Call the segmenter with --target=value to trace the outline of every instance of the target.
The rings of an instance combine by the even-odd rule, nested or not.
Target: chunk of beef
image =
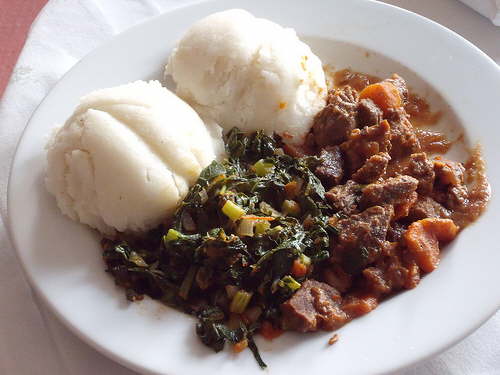
[[[391,136],[390,141],[392,145],[390,153],[391,157],[398,159],[420,151],[420,143],[413,127],[409,120],[404,108],[398,108],[394,110],[391,110],[387,117],[390,124],[391,132]]]
[[[386,278],[383,270],[377,267],[366,267],[362,272],[363,278],[366,280],[368,288],[374,292],[378,295],[387,294],[392,291],[392,286],[389,279]]]
[[[322,111],[317,114],[313,124],[312,131],[317,145],[321,148],[330,145],[336,145],[341,143],[347,139],[352,131],[356,126],[356,117],[358,98],[357,92],[349,86],[346,86],[329,92],[326,105]]]
[[[355,273],[374,260],[380,252],[385,243],[388,228],[393,212],[393,207],[388,205],[383,207],[379,206],[371,207],[359,214],[352,215],[348,218],[340,220],[337,224],[339,232],[338,238],[339,244],[335,250],[342,253],[342,263],[345,270],[350,273]]]
[[[368,184],[376,181],[385,174],[388,164],[391,159],[388,153],[382,152],[371,156],[367,160],[364,165],[360,168],[352,175],[352,179],[360,183],[364,184]]]
[[[413,257],[406,249],[402,248],[398,242],[390,242],[384,247],[381,255],[377,261],[369,267],[365,268],[362,273],[364,281],[364,287],[372,293],[379,296],[399,290],[403,288],[410,289],[416,286],[420,279],[420,273]]]
[[[450,211],[443,206],[432,198],[427,196],[419,196],[416,202],[411,208],[408,216],[410,220],[414,221],[426,218],[450,218]]]
[[[346,296],[343,301],[342,308],[347,314],[351,319],[364,315],[370,312],[378,306],[378,299],[375,295],[368,293],[359,292],[355,292]]]
[[[361,99],[358,104],[357,108],[356,121],[358,128],[362,128],[366,126],[370,126],[375,125],[382,121],[382,116],[383,114],[381,109],[370,99]]]
[[[418,185],[418,180],[410,176],[403,175],[389,178],[377,183],[370,184],[363,189],[360,205],[363,207],[368,207],[376,205],[391,204],[402,204],[406,203],[414,198],[414,193]]]
[[[434,161],[434,169],[436,177],[436,182],[441,185],[445,186],[450,185],[455,186],[462,185],[464,181],[464,175],[465,169],[462,163],[446,160],[437,157]]]
[[[340,183],[342,179],[344,174],[343,167],[344,163],[342,154],[340,150],[339,146],[328,146],[321,151],[319,156],[321,161],[319,165],[315,168],[315,173],[322,182],[325,187],[329,188]]]
[[[434,161],[434,170],[436,174],[436,180],[435,189],[432,194],[432,197],[438,202],[445,206],[447,209],[455,211],[462,211],[466,210],[470,203],[469,196],[469,191],[467,187],[464,183],[465,179],[464,177],[465,169],[462,163],[437,158]]]
[[[404,224],[398,221],[394,221],[388,229],[387,236],[387,240],[391,242],[400,242],[403,237],[403,235],[407,228]]]
[[[414,260],[406,261],[401,255],[403,254],[397,252],[382,259],[375,265],[364,269],[362,273],[364,279],[366,283],[367,288],[377,295],[383,295],[403,289],[403,288],[408,289],[414,288],[418,283],[420,279],[420,272]]]
[[[346,160],[346,167],[351,173],[359,169],[365,162],[371,156],[381,152],[389,152],[391,145],[390,141],[391,133],[391,129],[389,124],[387,121],[383,121],[378,124],[360,129],[353,130],[348,140],[340,145],[341,149],[344,153]]]
[[[357,207],[360,199],[361,193],[361,186],[354,181],[350,180],[343,185],[339,185],[335,186],[326,193],[325,196],[331,204],[333,208],[337,211],[343,212],[348,215],[352,213],[357,212]]]
[[[281,310],[283,314],[283,319],[282,324],[285,329],[306,332],[315,331],[319,329],[328,330],[333,330],[342,326],[348,321],[348,316],[340,307],[342,300],[340,294],[336,289],[325,283],[314,280],[307,280],[302,285],[300,289],[287,301],[281,305]]]
[[[284,144],[283,146],[283,150],[286,154],[295,158],[298,158],[303,157],[307,155],[302,147],[298,145],[288,144]]]
[[[352,283],[352,276],[344,271],[339,264],[335,263],[328,266],[323,270],[323,277],[324,281],[342,293],[350,288]]]
[[[426,154],[422,152],[423,153],[417,153],[410,155],[410,157],[408,165],[404,172],[406,174],[416,178],[418,181],[418,185],[417,192],[421,194],[429,194],[432,192],[435,178],[434,165],[432,161],[428,160]]]
[[[470,208],[469,191],[465,185],[458,185],[456,186],[450,186],[447,193],[446,197],[445,206],[449,209],[455,211],[465,211],[469,210],[470,212]]]
[[[415,203],[416,202],[418,197],[418,192],[414,192],[409,195],[407,199],[405,199],[403,203],[395,204],[394,205],[394,215],[393,220],[397,220],[408,216],[411,208]]]

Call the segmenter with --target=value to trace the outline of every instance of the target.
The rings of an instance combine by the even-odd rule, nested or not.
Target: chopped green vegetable
[[[241,219],[238,225],[237,232],[238,236],[247,236],[251,237],[255,234],[254,233],[255,220],[249,219]]]
[[[274,168],[274,164],[270,161],[266,161],[266,159],[260,159],[253,165],[253,169],[254,169],[257,176],[262,177],[267,175],[268,174],[273,172]]]
[[[273,217],[277,217],[282,216],[280,212],[276,210],[268,203],[264,201],[263,201],[259,203],[259,209],[262,213]]]
[[[233,221],[235,221],[245,214],[245,210],[233,202],[229,200],[228,199],[222,208],[222,212],[230,219]]]
[[[129,258],[129,262],[130,261],[136,264],[137,266],[142,267],[148,267],[148,265],[141,256],[136,253],[135,251],[131,251]]]
[[[305,265],[308,266],[311,264],[311,258],[304,254],[300,254],[299,259],[300,262]]]
[[[172,241],[177,240],[181,237],[181,233],[177,231],[176,230],[171,228],[172,229],[169,229],[165,237],[165,241]]]
[[[239,290],[234,296],[231,302],[230,307],[230,311],[234,313],[238,313],[240,314],[244,312],[250,301],[252,297],[252,293],[247,292],[243,290]]]
[[[335,213],[324,197],[325,190],[313,172],[319,158],[312,157],[296,158],[286,155],[278,149],[279,141],[259,131],[249,136],[233,128],[225,138],[228,158],[221,162],[215,161],[205,168],[180,205],[167,228],[162,226],[140,239],[105,240],[103,256],[109,273],[113,276],[117,284],[125,288],[128,300],[139,300],[145,295],[199,317],[196,332],[202,342],[216,351],[222,350],[226,342],[236,343],[246,339],[255,358],[261,367],[265,367],[253,340],[253,334],[265,320],[279,324],[281,316],[280,306],[300,287],[300,282],[289,275],[296,259],[308,266],[307,277],[312,277],[323,268],[314,266],[330,257],[330,238],[337,235],[327,220]],[[261,311],[253,325],[234,322],[233,316],[257,308]]]
[[[264,234],[271,226],[271,224],[269,221],[263,220],[258,220],[255,224],[255,234],[260,235]]]
[[[216,352],[221,351],[224,347],[226,341],[236,343],[246,339],[248,340],[248,346],[257,362],[261,368],[266,368],[267,366],[262,359],[253,339],[253,335],[258,326],[254,325],[247,326],[241,323],[236,329],[231,329],[223,323],[225,317],[223,312],[219,307],[213,306],[209,306],[198,312],[198,322],[196,326],[196,332],[201,341],[206,345],[210,347]]]
[[[286,288],[289,290],[293,292],[297,290],[301,287],[301,284],[295,280],[292,276],[288,275],[286,275],[278,282],[278,286],[282,288]]]

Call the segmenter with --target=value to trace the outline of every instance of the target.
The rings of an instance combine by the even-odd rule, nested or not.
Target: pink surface
[[[0,98],[1,98],[19,54],[24,44],[29,29],[34,19],[47,0],[0,0]]]

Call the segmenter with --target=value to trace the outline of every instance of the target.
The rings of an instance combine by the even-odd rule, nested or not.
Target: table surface
[[[1,98],[19,54],[23,46],[31,24],[42,7],[46,4],[47,0],[0,0],[0,55],[2,58],[2,62],[0,65],[0,98]]]
[[[0,252],[3,260],[0,264],[1,280],[10,280],[10,283],[0,283],[0,294],[4,300],[14,303],[0,303],[0,374],[65,374],[82,375],[98,373],[132,375],[132,372],[111,361],[82,342],[66,329],[42,304],[23,280],[22,272],[16,261],[9,241],[1,232],[5,219],[5,189],[8,170],[0,169]],[[423,15],[455,31],[479,47],[500,65],[500,27],[495,27],[487,20],[456,0],[387,0],[386,2]],[[483,343],[485,337],[500,336],[500,312],[495,317],[468,338],[453,348],[438,356],[401,373],[405,375],[428,374],[500,374],[500,368],[495,367],[500,357],[500,341],[496,347],[485,349]],[[0,105],[3,91],[26,38],[31,23],[47,0],[0,0],[0,55],[2,59],[0,66]],[[180,5],[183,0],[143,0],[158,12],[172,5]],[[0,146],[0,158],[12,158],[15,145]],[[141,0],[122,0],[123,11],[134,11]],[[76,13],[84,0],[51,0],[52,3],[73,3]],[[123,21],[114,27],[115,31],[121,31],[130,25],[124,16]],[[26,67],[17,67],[13,76],[19,76]],[[102,1],[99,6],[104,9],[111,6]],[[5,136],[0,125],[0,137]],[[15,124],[21,129],[25,123]],[[10,99],[9,104],[16,102]]]

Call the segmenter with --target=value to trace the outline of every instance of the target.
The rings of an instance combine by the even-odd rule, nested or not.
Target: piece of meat
[[[418,192],[412,192],[408,197],[403,203],[395,204],[394,205],[394,215],[393,220],[398,220],[407,217],[409,214],[410,210],[417,200],[418,196]]]
[[[353,293],[346,296],[343,301],[342,308],[348,316],[352,319],[366,314],[370,312],[378,306],[378,299],[375,295],[368,293],[359,292],[357,293]]]
[[[391,242],[384,247],[381,255],[377,261],[369,267],[365,268],[362,272],[364,283],[364,288],[374,294],[379,296],[397,291],[405,288],[410,289],[416,286],[420,279],[420,273],[413,257],[408,254],[407,250],[402,247],[399,242]]]
[[[420,151],[420,143],[413,127],[409,120],[408,116],[402,107],[390,111],[387,116],[391,130],[391,136],[390,141],[392,145],[390,152],[391,157],[398,159]]]
[[[347,170],[351,173],[359,169],[365,162],[371,156],[381,152],[388,152],[391,148],[390,138],[391,136],[391,128],[388,122],[384,120],[378,124],[360,129],[354,129],[351,134],[348,140],[340,145],[342,151],[344,152]]]
[[[317,146],[321,148],[331,145],[338,145],[347,139],[352,131],[356,126],[356,118],[358,99],[358,95],[356,91],[348,85],[341,88],[330,91],[327,98],[327,103],[323,110],[318,113],[314,120],[312,131]]]
[[[357,108],[356,119],[357,127],[362,128],[366,126],[370,126],[375,125],[382,121],[382,116],[383,114],[381,109],[370,99],[361,99],[358,104]]]
[[[432,196],[435,200],[443,205],[448,209],[454,211],[466,211],[470,203],[469,196],[469,191],[464,182],[465,180],[465,169],[462,163],[447,160],[437,157],[434,161],[434,169],[436,176],[435,188],[432,194]]]
[[[301,146],[289,144],[284,144],[283,146],[283,150],[286,154],[295,158],[298,158],[303,157],[307,155],[304,151],[304,150]]]
[[[352,276],[344,271],[339,264],[335,263],[326,267],[323,271],[323,277],[324,281],[342,293],[349,289],[352,283]]]
[[[368,184],[376,181],[385,174],[388,164],[391,159],[388,153],[382,152],[371,156],[367,160],[364,165],[355,172],[352,176],[353,180],[363,184]]]
[[[328,330],[333,330],[342,326],[348,321],[348,316],[340,307],[342,300],[340,294],[336,289],[329,285],[315,280],[307,280],[302,285],[300,289],[288,300],[280,306],[283,316],[282,325],[284,329],[302,332],[308,332],[315,331],[319,329]]]
[[[336,211],[342,212],[348,215],[357,212],[357,208],[361,195],[361,185],[354,181],[350,180],[343,185],[339,185],[335,186],[326,193],[325,196],[332,206]]]
[[[392,206],[388,205],[383,207],[379,206],[370,207],[359,214],[352,215],[345,219],[339,220],[336,226],[339,231],[338,240],[338,244],[334,251],[339,251],[342,255],[342,262],[344,270],[350,273],[356,273],[377,257],[385,243],[387,232],[393,212]]]
[[[412,176],[418,180],[418,184],[417,193],[426,195],[431,193],[433,189],[435,177],[434,167],[434,163],[427,158],[426,154],[422,152],[423,153],[417,153],[410,155],[409,161],[408,165],[404,171],[404,174]]]
[[[455,186],[462,185],[464,181],[464,175],[465,169],[462,163],[446,160],[437,157],[434,161],[434,169],[436,177],[436,182],[440,185],[446,186],[449,185]]]
[[[412,206],[408,215],[408,218],[413,221],[420,220],[426,218],[449,218],[451,214],[449,210],[439,203],[432,198],[427,196],[419,196],[417,200],[413,206]]]
[[[401,222],[395,221],[394,221],[388,229],[387,234],[387,240],[391,242],[400,242],[403,237],[403,235],[407,228],[407,226]]]
[[[402,175],[401,176],[393,177],[374,183],[368,185],[363,189],[360,204],[363,207],[368,207],[377,205],[392,204],[405,204],[414,197],[413,193],[415,192],[418,185],[418,180],[410,176]]]
[[[362,275],[366,282],[368,288],[378,295],[388,294],[392,291],[392,287],[389,282],[386,278],[383,270],[377,267],[367,267],[362,271]]]
[[[399,254],[397,254],[386,257],[381,261],[377,262],[376,266],[367,267],[361,272],[366,284],[366,287],[376,295],[384,295],[403,289],[410,289],[416,286],[420,279],[420,273],[418,267],[415,269],[416,264],[413,259],[410,263],[406,264]]]
[[[403,287],[406,289],[412,289],[416,287],[419,283],[421,278],[420,271],[420,270],[416,262],[412,257],[411,259],[407,261],[406,268],[408,270],[408,274],[404,284]]]
[[[465,185],[458,185],[454,186],[450,186],[446,197],[445,206],[449,209],[455,211],[465,211],[469,208],[470,204],[469,197],[469,191]]]
[[[331,186],[338,185],[341,181],[343,177],[344,173],[343,167],[344,163],[342,154],[340,150],[339,146],[328,146],[321,151],[319,155],[320,160],[320,164],[315,168],[315,173],[321,181],[326,188],[330,188]]]
[[[454,239],[458,233],[459,228],[455,225],[453,221],[449,219],[431,218],[427,218],[412,223],[408,228],[404,235],[404,239],[406,243],[408,250],[414,258],[420,269],[425,272],[431,272],[439,265],[439,255],[440,251],[439,242],[448,242]]]

